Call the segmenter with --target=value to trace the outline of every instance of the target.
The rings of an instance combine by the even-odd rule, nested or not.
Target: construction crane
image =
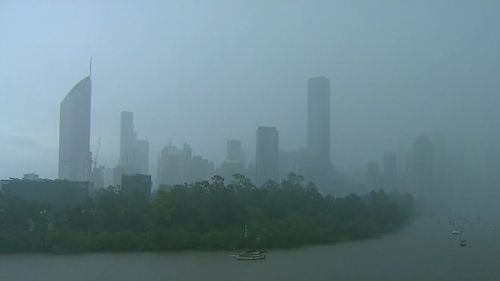
[[[97,167],[97,163],[100,147],[101,142],[101,138],[99,135],[98,140],[96,151],[95,154],[93,161],[92,161],[94,165],[94,169],[98,168]]]

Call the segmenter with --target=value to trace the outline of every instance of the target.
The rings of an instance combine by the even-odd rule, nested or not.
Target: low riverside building
[[[27,201],[36,201],[42,203],[48,203],[59,207],[66,206],[72,206],[84,203],[89,199],[89,191],[93,188],[92,183],[88,182],[63,180],[59,179],[54,180],[46,179],[40,179],[37,175],[31,174],[27,174],[21,179],[15,178],[11,178],[7,180],[1,180],[1,191],[7,194],[13,195]]]
[[[149,202],[151,199],[151,188],[152,186],[151,175],[147,175],[139,174],[132,175],[122,174],[121,179],[122,183],[121,187],[124,197],[131,199],[143,200]]]

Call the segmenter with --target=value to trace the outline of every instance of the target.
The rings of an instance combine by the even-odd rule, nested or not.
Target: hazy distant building
[[[331,178],[333,171],[330,159],[331,129],[331,88],[329,79],[325,77],[313,77],[308,80],[307,85],[307,152],[308,156],[307,163],[307,179],[314,182],[317,186],[325,186],[331,183]]]
[[[259,187],[270,180],[278,182],[279,180],[279,135],[278,130],[274,127],[258,127],[256,137],[256,161],[255,165],[256,173],[256,183]]]
[[[298,175],[303,175],[302,164],[303,161],[301,153],[297,151],[279,151],[279,179],[281,180],[287,177],[292,172]]]
[[[431,199],[434,187],[434,155],[433,146],[431,142],[427,136],[422,135],[417,138],[414,144],[413,151],[413,161],[412,165],[413,175],[413,183],[414,191],[418,197],[427,200]]]
[[[137,163],[138,173],[141,174],[149,174],[149,142],[145,140],[137,140],[135,144],[135,150],[134,148],[136,163]]]
[[[32,180],[37,180],[39,179],[39,175],[35,173],[28,173],[23,175],[23,180],[29,180],[34,181]]]
[[[382,171],[383,175],[383,185],[384,189],[388,190],[392,190],[396,188],[397,188],[398,182],[398,161],[396,153],[392,152],[386,152],[385,154],[384,152],[383,163]]]
[[[313,77],[308,80],[307,87],[307,145],[313,159],[320,163],[330,163],[330,145],[331,113],[330,111],[331,97],[330,81],[325,77]]]
[[[245,168],[242,162],[241,161],[231,160],[225,160],[221,165],[217,172],[217,174],[223,177],[226,181],[226,182],[230,182],[233,178],[233,175],[238,174],[244,175],[245,173]]]
[[[151,193],[152,183],[150,175],[137,174],[133,175],[122,174],[122,186],[121,184],[122,193],[126,198],[139,200],[150,201],[151,197]]]
[[[146,140],[137,140],[137,133],[134,128],[133,112],[123,111],[121,112],[120,127],[120,154],[119,163],[113,170],[114,185],[121,185],[122,174],[134,175],[137,174],[149,174],[149,144]]]
[[[210,162],[209,160],[204,158],[201,156],[194,155],[196,156],[192,156],[191,160],[190,161],[189,182],[195,182],[204,181],[208,179],[214,175],[214,172],[215,168],[214,163]]]
[[[237,140],[228,140],[227,143],[226,156],[226,160],[233,161],[238,161],[242,163],[244,165],[245,160],[241,142]]]
[[[233,175],[238,174],[242,174],[242,175],[246,174],[245,165],[245,160],[244,153],[242,147],[241,142],[237,140],[228,140],[226,147],[226,159],[217,170],[216,173],[221,176],[227,181],[232,181]]]
[[[162,149],[160,153],[158,161],[157,182],[158,185],[178,185],[184,183],[184,179],[182,173],[182,168],[183,164],[181,162],[183,158],[182,151],[177,148],[171,144],[169,144]]]
[[[161,150],[158,160],[157,182],[158,186],[169,187],[177,185],[182,185],[186,183],[190,183],[207,180],[214,174],[214,164],[201,156],[193,156],[191,147],[185,143],[182,150],[170,143]]]
[[[134,151],[134,147],[136,139],[136,132],[134,131],[133,116],[133,112],[123,111],[121,112],[120,133],[120,152],[119,165],[123,166],[127,170],[132,167],[135,163]]]
[[[403,148],[398,154],[397,171],[398,169],[398,181],[400,189],[405,191],[410,192],[412,188],[411,184],[412,180],[412,174],[413,168],[412,170],[413,160],[413,153]]]
[[[88,181],[90,177],[91,167],[91,154],[89,149],[90,143],[91,93],[91,78],[88,76],[75,85],[60,104],[59,152],[58,177],[64,179],[75,181]]]
[[[180,174],[183,183],[190,182],[192,182],[191,172],[192,156],[192,149],[189,145],[185,143],[181,151],[181,155],[180,166],[181,164]]]

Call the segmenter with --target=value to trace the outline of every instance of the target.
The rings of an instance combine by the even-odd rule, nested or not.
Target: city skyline
[[[314,153],[314,146],[319,147],[324,152],[329,150],[328,143],[320,138],[329,138],[330,132],[326,134],[319,128],[331,126],[322,122],[329,114],[330,109],[325,104],[330,103],[330,80],[322,75],[307,79],[308,113],[314,112],[306,116],[308,123],[313,126],[311,131],[308,126],[307,144],[296,150],[289,151],[280,149],[279,144],[278,132],[275,127],[263,126],[258,126],[256,141],[256,155],[254,159],[250,158],[249,167],[245,165],[244,151],[241,141],[233,139],[226,141],[226,161],[216,165],[202,156],[192,154],[192,148],[186,142],[180,150],[173,145],[171,139],[158,156],[159,162],[166,149],[179,157],[175,161],[182,161],[173,165],[180,165],[177,171],[169,171],[176,179],[167,183],[159,179],[160,175],[158,169],[156,187],[163,185],[171,186],[208,179],[213,175],[224,175],[229,182],[235,173],[241,173],[253,180],[259,187],[271,179],[276,182],[281,180],[290,172],[304,175],[307,181],[311,181],[319,187],[323,187],[333,184],[334,168],[325,166],[324,174],[330,177],[324,180],[317,174],[309,174],[308,169],[321,167],[330,161],[324,155],[329,153]],[[61,103],[61,132],[66,128],[71,128],[70,133],[61,133],[62,151],[68,151],[64,144],[68,140],[78,135],[78,141],[73,145],[79,151],[77,155],[88,155],[88,160],[81,157],[72,161],[79,165],[65,165],[69,167],[74,167],[71,172],[64,172],[72,176],[59,175],[59,178],[77,181],[96,181],[92,177],[90,164],[98,165],[90,157],[93,153],[87,150],[90,132],[91,82],[89,75],[75,85],[69,92]],[[120,128],[120,145],[118,166],[113,168],[113,181],[110,185],[121,185],[122,173],[130,175],[141,174],[156,175],[148,171],[149,164],[149,143],[145,140],[138,140],[134,124],[134,113],[129,111],[121,111]],[[369,178],[374,176],[392,188],[401,188],[403,183],[404,188],[430,194],[434,187],[427,186],[428,190],[424,192],[421,183],[415,182],[415,178],[424,182],[434,181],[433,177],[417,175],[420,171],[412,168],[418,166],[416,161],[421,153],[417,153],[416,145],[426,140],[428,146],[432,146],[431,142],[426,135],[419,135],[410,158],[411,164],[410,173],[406,172],[410,185],[405,186],[402,178],[400,162],[405,160],[408,149],[399,150],[398,155],[394,154],[392,162],[392,186],[384,181],[388,179],[386,157],[391,151],[386,151],[376,161],[367,161]],[[282,161],[282,153],[295,153],[293,165],[282,170],[278,163]],[[270,161],[260,161],[260,163],[270,162],[259,169],[257,164],[260,155],[269,160],[271,150],[275,151]],[[190,162],[198,163],[203,171],[193,176]],[[278,144],[269,151],[268,145],[261,145],[266,142]],[[104,166],[96,167],[98,172],[105,176]],[[433,165],[433,160],[426,160],[426,166]],[[427,174],[432,173],[434,168],[427,167]],[[69,126],[65,119],[71,120],[73,126]],[[84,128],[80,132],[71,127]],[[64,167],[64,161],[60,161],[59,167]],[[68,118],[71,114],[79,118]],[[142,151],[142,155],[138,158],[138,151]],[[379,171],[379,163],[384,168]],[[82,165],[89,168],[79,169]],[[259,147],[264,148],[259,154]],[[442,136],[437,140],[443,142]],[[370,178],[366,183],[370,186]],[[428,156],[433,152],[426,152]],[[331,121],[327,119],[326,123]]]
[[[200,156],[193,156],[191,147],[185,143],[181,151],[169,141],[158,156],[158,163],[156,176],[157,180],[156,186],[171,186],[209,179],[212,175],[223,175],[229,182],[234,174],[242,174],[252,179],[259,187],[269,181],[278,182],[291,172],[299,173],[304,172],[307,180],[315,183],[318,187],[325,188],[333,183],[333,168],[330,161],[330,118],[330,80],[325,77],[314,77],[307,80],[307,142],[304,150],[296,151],[301,159],[294,159],[295,163],[287,163],[292,159],[287,159],[286,168],[280,167],[283,151],[279,149],[279,133],[275,127],[258,126],[256,137],[256,156],[247,169],[241,141],[232,139],[226,142],[226,159],[216,170],[214,164]],[[134,113],[129,111],[120,111],[120,140],[118,165],[111,169],[97,163],[100,141],[94,157],[89,150],[90,135],[91,81],[89,75],[74,86],[61,103],[59,178],[76,181],[93,181],[95,189],[110,185],[121,186],[123,175],[149,174],[149,141],[139,140],[134,124]],[[92,59],[90,59],[90,71],[92,71]],[[107,178],[112,178],[112,182],[106,182]],[[112,170],[112,176],[106,174]]]
[[[500,1],[352,1],[346,0],[278,1],[260,0],[34,1],[0,0],[0,251],[2,280],[86,280],[199,280],[208,281],[257,279],[262,281],[335,280],[491,280],[500,275],[498,261],[500,226],[500,55]]]
[[[385,150],[406,150],[418,134],[443,135],[462,142],[470,150],[480,147],[499,151],[500,136],[496,133],[498,114],[495,106],[498,102],[496,71],[498,39],[495,28],[498,17],[487,6],[459,3],[449,9],[446,22],[430,3],[413,4],[409,7],[370,3],[368,8],[357,3],[338,3],[333,1],[320,6],[296,4],[284,7],[277,3],[250,3],[248,9],[237,5],[203,4],[201,8],[191,3],[181,5],[157,4],[62,3],[56,11],[40,3],[1,3],[0,52],[3,62],[0,66],[3,109],[1,113],[0,136],[2,163],[0,177],[19,176],[32,171],[49,178],[57,178],[58,124],[58,105],[71,87],[88,74],[88,57],[94,56],[92,79],[93,86],[92,129],[90,140],[90,151],[95,151],[101,135],[100,163],[112,168],[118,161],[119,128],[116,117],[124,110],[133,111],[137,117],[135,125],[150,142],[150,151],[153,158],[170,139],[177,144],[189,143],[195,151],[219,165],[225,158],[225,142],[233,138],[241,141],[249,158],[255,156],[254,129],[261,125],[276,126],[280,131],[280,147],[287,151],[299,150],[306,143],[306,79],[320,75],[331,78],[335,91],[332,100],[332,126],[335,130],[331,140],[331,160],[338,170],[352,171],[364,167],[366,162],[378,159]],[[425,15],[425,25],[419,24],[420,15]],[[14,119],[22,109],[29,112]],[[155,160],[149,169],[155,171]],[[107,13],[110,6],[116,13]],[[316,21],[304,21],[308,16]],[[208,37],[216,31],[216,38]],[[257,16],[263,20],[253,22]],[[402,24],[387,24],[396,21]]]

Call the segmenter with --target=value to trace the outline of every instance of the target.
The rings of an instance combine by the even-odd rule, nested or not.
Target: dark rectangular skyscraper
[[[313,77],[308,80],[307,87],[307,147],[314,161],[323,164],[330,163],[331,115],[330,109],[331,97],[330,81],[325,77]]]
[[[311,181],[319,187],[325,188],[331,183],[331,179],[333,172],[333,168],[330,161],[331,125],[331,88],[329,79],[325,77],[313,77],[308,80],[307,85],[307,163],[305,168],[307,179]]]
[[[76,181],[86,181],[90,180],[91,163],[91,156],[89,148],[90,144],[90,124],[91,102],[91,78],[88,76],[75,85],[60,104],[60,122],[58,178]]]
[[[256,142],[256,183],[258,186],[262,185],[268,181],[271,180],[278,182],[279,178],[279,135],[278,130],[274,127],[259,127],[257,131]]]

